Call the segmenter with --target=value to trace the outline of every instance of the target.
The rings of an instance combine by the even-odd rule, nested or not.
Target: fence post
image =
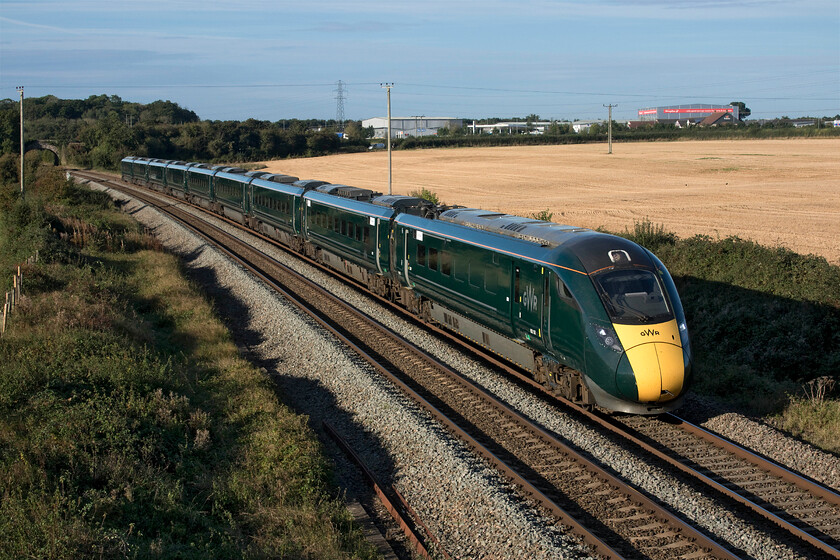
[[[3,308],[3,312],[2,325],[0,325],[0,334],[4,334],[6,328],[7,316],[9,309],[9,294],[7,291],[5,295],[5,300]]]

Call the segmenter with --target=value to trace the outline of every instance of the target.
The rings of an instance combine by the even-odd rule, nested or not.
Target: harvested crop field
[[[393,193],[402,195],[426,187],[448,203],[526,216],[547,209],[558,223],[617,231],[633,228],[634,222],[648,219],[685,238],[699,233],[721,238],[734,235],[770,246],[782,245],[802,254],[818,254],[840,265],[840,139],[795,139],[783,140],[687,141],[613,144],[613,153],[609,155],[605,144],[393,151]],[[265,162],[267,170],[388,192],[387,152],[378,152]]]

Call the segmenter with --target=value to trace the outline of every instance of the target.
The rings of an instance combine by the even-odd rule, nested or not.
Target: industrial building
[[[436,135],[441,128],[459,128],[463,126],[463,120],[454,118],[442,117],[410,116],[412,117],[391,117],[391,138],[399,138]],[[362,120],[362,128],[374,127],[374,138],[387,138],[388,118],[383,116]]]
[[[705,104],[691,104],[687,105],[680,105],[644,108],[638,110],[638,123],[661,123],[687,125],[694,124],[722,124],[726,122],[739,122],[739,107],[735,105]]]
[[[534,135],[538,135],[545,134],[553,124],[564,125],[568,125],[574,132],[578,133],[587,131],[593,124],[602,124],[604,121],[577,121],[573,122],[565,121],[538,121],[529,123],[520,121],[505,121],[492,124],[477,124],[474,122],[467,127],[474,134],[482,133],[491,134],[522,134],[526,133]]]

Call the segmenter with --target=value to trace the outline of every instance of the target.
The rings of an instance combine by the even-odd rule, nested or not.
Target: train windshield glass
[[[672,313],[658,278],[654,272],[640,269],[630,270],[613,270],[596,275],[594,279],[606,308],[612,320],[619,323],[643,323],[662,320],[671,318]]]

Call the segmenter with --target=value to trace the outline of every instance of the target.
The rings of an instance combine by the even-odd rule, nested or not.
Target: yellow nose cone
[[[639,402],[653,402],[668,401],[678,396],[682,390],[685,374],[685,364],[676,320],[667,323],[651,326],[613,325],[624,348],[635,377]]]
[[[665,343],[648,343],[639,345],[627,351],[627,357],[635,375],[639,402],[649,402],[668,401],[679,395],[682,390],[685,370],[682,349],[676,345]]]

